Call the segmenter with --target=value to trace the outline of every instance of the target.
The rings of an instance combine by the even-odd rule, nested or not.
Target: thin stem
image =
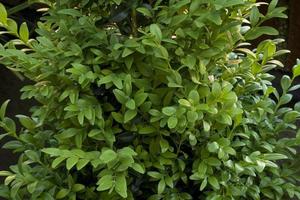
[[[12,8],[7,11],[9,15],[16,13],[29,7],[32,3],[30,3],[26,1],[25,2],[18,5]]]
[[[131,13],[131,22],[132,30],[132,34],[135,38],[137,35],[137,16],[135,8],[134,7]]]

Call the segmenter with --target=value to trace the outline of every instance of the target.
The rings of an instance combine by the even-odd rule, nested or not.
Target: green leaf
[[[157,179],[161,179],[162,178],[162,174],[161,174],[158,172],[153,171],[149,171],[147,174],[151,177]]]
[[[122,54],[122,56],[123,58],[128,56],[134,53],[134,51],[128,48],[125,48]]]
[[[201,1],[192,1],[190,5],[190,9],[189,7],[191,13],[193,13],[197,11],[198,11],[199,6],[201,5]]]
[[[38,153],[38,152],[31,150],[27,150],[26,152],[25,150],[25,155],[31,160],[35,162],[39,162],[40,161],[40,157]]]
[[[132,110],[134,110],[136,107],[135,101],[132,99],[128,100],[126,103],[126,107]]]
[[[159,45],[155,51],[154,53],[156,57],[161,58],[165,60],[168,60],[169,59],[169,55],[168,50],[164,47],[160,45]]]
[[[126,94],[122,91],[118,89],[114,89],[113,92],[115,96],[119,103],[120,102],[121,104],[125,104],[126,103],[128,98]]]
[[[187,17],[187,15],[185,14],[181,14],[183,15],[177,15],[172,18],[170,25],[172,28],[172,26],[176,26],[183,22]]]
[[[119,113],[113,112],[111,114],[114,119],[115,120],[119,123],[123,123],[124,119],[123,120],[123,115]]]
[[[208,183],[216,189],[219,190],[220,188],[219,182],[218,182],[217,178],[213,176],[209,176],[208,179]]]
[[[128,123],[130,121],[137,115],[137,111],[135,110],[128,110],[125,112],[124,119],[124,123]]]
[[[0,172],[0,176],[8,176],[13,175],[13,173],[9,171],[3,171],[5,170],[1,171]]]
[[[104,191],[110,189],[113,185],[113,176],[111,174],[107,174],[107,175],[102,176],[97,183],[98,187],[97,186],[97,191]]]
[[[26,23],[25,22],[21,24],[19,32],[20,38],[23,42],[27,43],[29,39],[29,31]]]
[[[169,145],[168,141],[162,138],[160,140],[160,145],[162,153],[164,153],[169,149]]]
[[[263,35],[278,35],[279,33],[275,28],[266,26],[263,26],[259,27],[254,27],[247,32],[245,36],[246,39],[249,40],[253,40]]]
[[[272,0],[269,5],[268,9],[268,13],[272,12],[276,7],[278,3],[278,0]]]
[[[206,160],[207,164],[213,166],[217,167],[221,165],[221,161],[216,158],[212,157],[211,157]]]
[[[286,94],[282,96],[281,95],[279,102],[280,105],[283,105],[289,103],[292,99],[293,95],[292,97],[292,94]]]
[[[77,192],[81,191],[85,189],[85,186],[82,184],[74,184],[72,188],[72,191]]]
[[[10,100],[6,100],[1,106],[0,111],[0,119],[3,120],[5,116],[8,103],[10,102]]]
[[[55,168],[62,162],[67,158],[64,157],[57,157],[57,158],[53,160],[51,167],[54,168]]]
[[[144,16],[148,17],[152,17],[152,14],[150,10],[144,7],[140,7],[136,9],[136,10],[144,15]]]
[[[62,199],[66,197],[69,193],[70,191],[68,189],[64,189],[64,188],[60,190],[56,195],[56,199]]]
[[[36,127],[36,123],[30,118],[24,115],[16,115],[17,118],[19,118],[20,123],[26,128],[30,130],[32,130]]]
[[[36,181],[32,183],[27,185],[27,189],[30,194],[33,194],[37,187],[38,181]]]
[[[127,188],[126,177],[123,175],[119,175],[116,177],[115,186],[115,190],[121,197],[126,198],[127,198]]]
[[[221,25],[223,21],[221,17],[220,12],[216,11],[215,12],[211,12],[210,15],[209,14],[207,18],[211,21],[217,25]]]
[[[151,126],[143,126],[139,128],[139,133],[142,134],[150,134],[155,132],[156,130],[156,128]]]
[[[255,26],[259,21],[261,15],[258,8],[256,7],[258,6],[253,6],[250,13],[250,21],[252,26]]]
[[[218,151],[219,147],[219,146],[217,142],[214,142],[210,143],[206,146],[208,146],[208,151],[214,153]]]
[[[59,14],[68,15],[69,15],[73,17],[78,17],[82,16],[81,12],[77,10],[73,9],[60,9],[60,11],[59,9],[57,13]]]
[[[9,31],[10,32],[16,35],[18,35],[18,27],[17,23],[13,20],[9,18],[8,17],[7,22],[8,27],[7,28]]]
[[[158,41],[161,41],[162,39],[162,33],[160,27],[156,24],[151,24],[150,27],[150,33],[154,35]]]
[[[120,5],[122,1],[123,0],[113,0],[113,2],[114,2],[118,5]]]
[[[86,166],[90,161],[89,159],[81,159],[77,162],[76,166],[77,170],[80,170]]]
[[[7,12],[3,4],[1,2],[0,4],[0,23],[4,24],[5,26],[7,23]]]
[[[12,134],[15,134],[16,132],[16,126],[15,122],[11,119],[6,117],[4,117],[3,122],[4,123],[6,128],[5,127],[6,131],[7,131]]]
[[[178,121],[177,117],[173,116],[169,118],[168,121],[168,127],[171,129],[175,128],[177,125]]]
[[[162,194],[164,192],[166,185],[165,180],[163,179],[161,179],[158,184],[158,194]]]
[[[141,164],[137,163],[133,163],[131,167],[131,168],[140,173],[143,174],[145,173],[145,169]]]
[[[292,70],[293,70],[293,76],[294,78],[299,76],[300,74],[300,64],[296,65],[295,65]]]
[[[193,102],[194,104],[198,104],[200,100],[200,98],[199,94],[196,90],[192,90],[189,94],[189,100]]]
[[[179,104],[187,107],[191,107],[192,106],[190,102],[188,100],[184,99],[180,99],[178,102]]]
[[[71,157],[66,160],[66,166],[67,170],[69,170],[74,166],[76,165],[79,159],[80,158],[73,156],[75,157]]]
[[[196,120],[198,119],[198,113],[194,111],[188,111],[187,113],[187,117],[188,121],[193,123],[197,121]]]
[[[205,178],[202,182],[200,186],[200,191],[203,191],[207,185],[207,178]]]
[[[284,91],[288,91],[288,90],[292,83],[292,81],[289,76],[285,75],[283,77],[282,75],[281,82],[281,86],[283,90]]]
[[[278,160],[287,159],[289,158],[285,155],[277,153],[266,153],[268,154],[263,154],[263,158],[269,160]]]
[[[137,92],[134,97],[134,100],[137,107],[138,107],[144,103],[148,96],[148,94],[141,92]]]
[[[205,132],[208,132],[210,129],[210,124],[206,121],[203,120],[203,128]]]
[[[175,114],[176,112],[176,108],[174,107],[169,106],[171,107],[165,107],[162,109],[162,113],[168,116],[171,116]]]
[[[194,69],[195,65],[196,65],[196,61],[197,61],[195,57],[191,55],[187,55],[186,57],[181,60],[182,64],[186,66],[190,69]]]
[[[232,120],[230,116],[231,115],[229,115],[226,113],[222,113],[216,118],[216,122],[217,121],[222,124],[228,125],[232,125]]]
[[[52,156],[61,156],[62,154],[61,150],[57,148],[45,148],[41,150],[43,152]]]
[[[100,157],[100,158],[103,162],[107,164],[108,163],[116,159],[117,157],[117,153],[112,150],[108,149],[104,151],[103,152]]]
[[[200,176],[204,176],[206,174],[207,170],[207,166],[203,161],[199,164],[198,168],[198,172]]]

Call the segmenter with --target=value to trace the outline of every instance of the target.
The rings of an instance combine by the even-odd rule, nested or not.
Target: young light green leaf
[[[25,43],[27,43],[29,39],[29,31],[26,23],[25,22],[21,24],[19,32],[20,39]]]
[[[126,177],[123,175],[117,175],[115,183],[115,190],[121,197],[126,198],[127,198],[127,188]]]
[[[79,159],[79,158],[74,156],[69,158],[66,160],[66,166],[67,170],[69,170],[74,166],[76,165]]]
[[[86,166],[90,161],[89,159],[81,159],[77,162],[76,166],[77,170],[80,170]]]
[[[7,23],[7,12],[3,4],[1,2],[0,4],[0,23],[4,24],[5,26]]]
[[[57,158],[53,160],[51,167],[54,168],[55,168],[67,158],[63,157],[57,157]]]
[[[102,176],[97,183],[98,187],[97,186],[97,191],[104,191],[110,189],[113,185],[113,178],[112,174],[108,174],[103,176]]]
[[[295,65],[292,70],[293,72],[293,77],[295,78],[299,76],[300,74],[300,64],[296,65]]]
[[[117,153],[112,150],[108,149],[104,151],[103,151],[100,157],[100,161],[101,159],[104,163],[108,163],[116,159],[117,157]]]

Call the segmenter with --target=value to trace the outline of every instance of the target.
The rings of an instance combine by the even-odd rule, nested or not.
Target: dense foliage
[[[255,49],[247,42],[264,35],[277,35],[277,31],[273,28],[261,25],[267,20],[276,17],[285,19],[284,8],[276,8],[277,0],[273,0],[270,4],[258,3],[254,0],[88,0],[51,0],[46,2],[49,9],[39,23],[36,31],[39,37],[30,40],[26,23],[19,26],[7,16],[5,8],[0,3],[0,26],[8,31],[0,33],[13,35],[18,38],[0,46],[0,62],[9,69],[32,80],[32,84],[22,88],[22,99],[34,98],[39,104],[31,109],[32,116],[17,115],[22,128],[17,128],[13,120],[4,116],[8,101],[3,104],[0,110],[0,125],[5,131],[0,137],[10,136],[14,138],[2,147],[20,153],[19,162],[8,170],[0,172],[5,179],[0,191],[0,196],[9,199],[21,200],[25,199],[38,200],[67,199],[73,200],[113,199],[185,200],[190,199],[224,200],[251,199],[286,199],[300,196],[300,188],[296,185],[299,179],[296,148],[300,143],[295,122],[300,116],[300,103],[291,108],[286,107],[293,97],[289,92],[298,89],[300,85],[292,86],[292,82],[300,73],[300,64],[293,67],[293,77],[283,76],[281,80],[282,89],[278,91],[270,83],[274,77],[268,73],[272,69],[283,64],[275,58],[289,52],[275,48],[282,40],[278,39],[262,41]],[[267,6],[267,13],[260,13],[259,6]]]

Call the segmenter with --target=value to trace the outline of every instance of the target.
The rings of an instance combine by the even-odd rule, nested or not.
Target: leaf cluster
[[[289,51],[277,49],[277,45],[283,40],[277,39],[263,41],[254,50],[248,42],[263,35],[277,35],[277,31],[273,27],[262,26],[263,22],[274,17],[285,18],[285,8],[276,8],[277,0],[267,3],[258,3],[254,0],[143,0],[48,0],[49,9],[37,26],[37,38],[29,39],[28,29],[25,23],[19,27],[12,19],[8,18],[5,8],[0,4],[0,26],[7,30],[2,34],[11,34],[18,38],[0,46],[1,63],[8,68],[25,76],[34,83],[22,88],[22,99],[34,98],[39,104],[31,108],[31,116],[17,115],[22,128],[18,131],[14,121],[4,115],[8,102],[3,103],[0,112],[0,126],[5,131],[0,137],[10,136],[15,139],[2,146],[20,154],[19,162],[0,174],[6,178],[0,189],[0,196],[9,199],[51,200],[56,199],[113,199],[185,200],[192,199],[227,200],[248,199],[275,199],[300,198],[297,153],[296,149],[300,143],[300,136],[295,122],[300,118],[300,103],[291,108],[286,105],[293,99],[290,92],[298,89],[300,85],[293,85],[293,81],[300,75],[300,63],[293,68],[293,77],[282,76],[280,92],[270,83],[274,77],[269,74],[270,70],[284,65],[276,58]],[[269,6],[265,16],[259,10],[259,6]],[[286,137],[287,131],[292,137]]]

